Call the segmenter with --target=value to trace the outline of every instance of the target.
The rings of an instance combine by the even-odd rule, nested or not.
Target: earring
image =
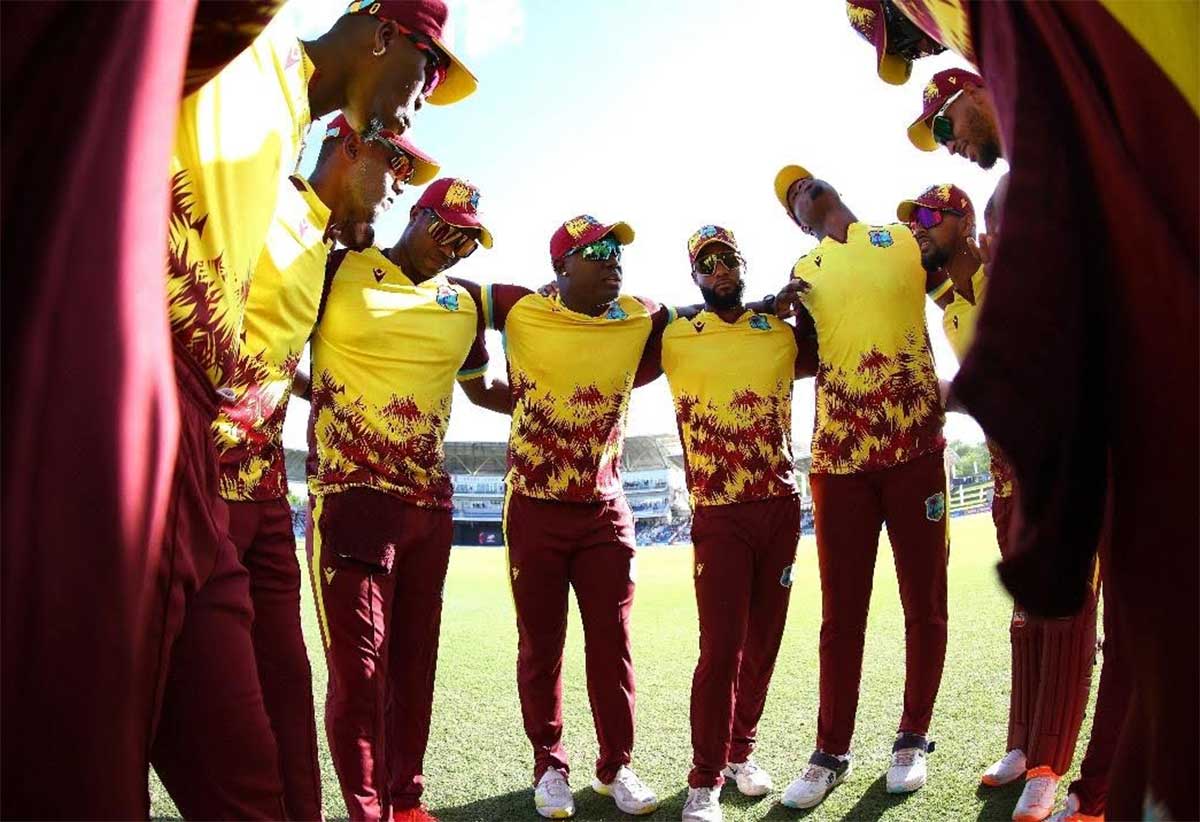
[[[381,45],[372,51],[373,56],[380,57],[384,55],[386,51],[385,47]]]

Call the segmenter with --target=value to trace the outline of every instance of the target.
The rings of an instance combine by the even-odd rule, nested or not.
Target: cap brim
[[[476,216],[448,210],[441,207],[430,206],[442,221],[460,228],[471,228],[480,230],[480,242],[484,247],[489,249],[493,247],[493,237],[489,230],[480,222]]]
[[[429,103],[435,105],[447,105],[460,101],[475,92],[478,86],[478,81],[474,74],[446,47],[443,41],[435,39],[434,42],[441,51],[445,53],[450,60],[450,64],[442,81],[425,100]]]
[[[937,144],[933,136],[932,130],[927,119],[923,118],[917,120],[909,126],[907,133],[910,140],[914,146],[923,151],[931,152],[937,150]]]
[[[792,185],[798,180],[809,178],[813,176],[807,169],[799,165],[787,165],[777,173],[774,186],[777,199],[786,211],[791,212],[788,200],[788,193]]]
[[[414,169],[413,175],[407,184],[416,186],[423,185],[433,180],[440,170],[440,164],[435,160],[423,152],[404,136],[391,141],[398,147],[412,158]]]
[[[690,256],[693,263],[698,259],[701,251],[708,246],[715,244],[721,244],[726,246],[734,251],[738,251],[737,247],[726,239],[718,237],[712,237],[704,240],[699,244]]]
[[[899,203],[897,207],[896,214],[899,221],[903,223],[907,223],[913,212],[921,204],[913,200],[904,200]]]
[[[631,226],[624,222],[617,222],[606,227],[604,233],[600,235],[601,238],[610,235],[614,236],[621,245],[629,245],[634,241],[635,233]]]
[[[893,54],[884,54],[878,63],[878,75],[884,82],[894,85],[903,85],[911,77],[912,63],[906,59]]]

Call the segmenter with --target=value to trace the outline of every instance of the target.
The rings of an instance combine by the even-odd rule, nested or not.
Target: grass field
[[[980,790],[978,776],[1004,749],[1008,702],[1010,604],[995,578],[996,545],[990,516],[975,516],[952,520],[949,648],[931,734],[938,747],[929,759],[930,784],[906,798],[886,794],[884,776],[901,707],[904,667],[903,620],[889,547],[884,537],[877,562],[854,747],[855,774],[814,811],[794,811],[777,804],[782,789],[803,767],[814,743],[817,702],[817,645],[820,620],[820,594],[814,538],[806,536],[799,544],[787,630],[760,729],[756,759],[774,775],[777,791],[756,801],[744,798],[729,784],[722,797],[726,820],[792,819],[833,820],[1009,820],[1022,783],[995,790]],[[432,733],[425,765],[427,803],[442,820],[538,820],[532,806],[530,748],[523,734],[515,686],[516,635],[502,549],[455,549],[447,582]],[[697,627],[688,548],[650,548],[639,551],[637,596],[633,616],[633,651],[638,687],[637,741],[632,766],[658,792],[663,806],[647,819],[678,819],[686,792],[686,777],[691,758],[688,719],[690,681],[697,654]],[[628,819],[588,787],[597,750],[585,690],[582,633],[573,603],[565,660],[565,742],[571,754],[578,820]],[[306,637],[313,665],[319,729],[325,688],[325,673],[316,621],[306,580],[304,611]],[[346,816],[323,734],[321,742],[325,813],[332,819]],[[168,796],[154,778],[152,815],[166,819],[178,816]],[[1090,705],[1073,770],[1060,786],[1060,800],[1086,746],[1092,712]]]

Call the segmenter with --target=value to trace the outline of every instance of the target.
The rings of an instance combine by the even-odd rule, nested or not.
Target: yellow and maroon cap
[[[907,131],[910,141],[919,149],[925,151],[934,151],[938,147],[932,132],[931,120],[939,111],[968,85],[983,88],[984,84],[980,76],[962,68],[952,68],[935,73],[923,90],[923,107],[921,115],[909,126]]]
[[[479,190],[470,182],[457,178],[443,177],[428,185],[414,206],[414,209],[427,208],[433,210],[440,219],[449,224],[462,228],[475,228],[480,230],[480,242],[486,248],[491,248],[493,244],[492,235],[481,222],[478,215],[478,207],[480,196]]]
[[[378,136],[409,156],[413,163],[413,175],[407,183],[413,185],[422,185],[434,178],[440,169],[440,164],[417,148],[410,140],[389,130],[379,130]],[[324,140],[330,140],[344,137],[353,130],[345,116],[340,113],[326,128]]]
[[[894,85],[904,84],[910,78],[913,59],[940,53],[946,49],[931,40],[899,10],[894,7],[889,0],[846,0],[846,11],[849,22],[856,32],[875,47],[877,62],[877,73],[881,80]],[[889,33],[894,42],[889,43]]]
[[[725,228],[710,224],[700,228],[688,239],[687,245],[690,262],[694,265],[701,251],[705,246],[715,243],[722,243],[729,246],[736,251],[738,247],[733,232]]]
[[[625,222],[618,222],[610,224],[602,224],[590,215],[584,214],[568,220],[556,229],[550,240],[550,254],[552,262],[560,260],[573,250],[585,246],[611,234],[622,245],[627,245],[633,242],[635,234],[632,228]]]
[[[784,167],[777,173],[774,185],[777,198],[785,210],[792,213],[788,202],[788,193],[792,185],[799,180],[814,177],[805,167],[798,165],[789,165]]]
[[[897,205],[897,218],[902,222],[908,222],[914,210],[920,206],[939,211],[952,210],[968,216],[973,220],[975,216],[973,205],[968,195],[960,188],[952,184],[940,184],[929,187],[914,199],[904,200]]]
[[[441,0],[355,0],[348,5],[346,14],[363,14],[394,22],[405,29],[428,37],[449,60],[444,77],[427,97],[427,102],[436,105],[445,105],[457,102],[475,92],[478,86],[477,78],[447,47],[443,39],[443,32],[449,13],[446,3]]]

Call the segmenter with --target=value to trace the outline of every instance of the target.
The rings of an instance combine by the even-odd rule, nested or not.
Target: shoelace
[[[1057,786],[1057,782],[1047,777],[1037,777],[1027,783],[1026,790],[1030,795],[1035,804],[1040,805],[1045,805],[1051,803]]]
[[[691,804],[700,805],[702,806],[711,804],[714,791],[714,789],[710,787],[705,787],[697,789]]]
[[[751,759],[747,759],[746,762],[734,768],[735,774],[745,774],[751,777],[762,769]]]
[[[913,765],[917,758],[918,753],[920,753],[918,749],[904,749],[893,754],[893,766],[898,766],[909,767]]]
[[[552,779],[546,783],[546,792],[553,803],[558,806],[564,806],[573,799],[571,794],[569,785],[565,779],[560,777],[559,779]]]
[[[640,798],[649,792],[647,787],[640,780],[632,770],[622,767],[616,775],[615,780],[621,785],[633,796]]]
[[[817,765],[810,765],[804,773],[802,778],[806,781],[811,782],[820,782],[832,777],[833,773],[830,769]]]

